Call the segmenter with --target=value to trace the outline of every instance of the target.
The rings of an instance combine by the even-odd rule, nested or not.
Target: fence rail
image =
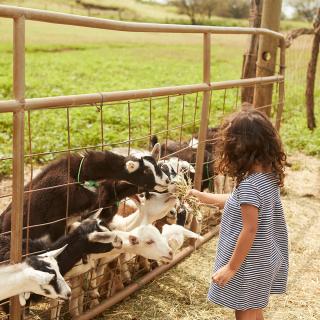
[[[210,100],[210,93],[214,90],[254,86],[257,91],[262,85],[278,83],[279,93],[277,106],[276,125],[279,130],[284,100],[284,82],[285,48],[284,38],[282,34],[265,29],[228,27],[172,25],[149,23],[143,23],[125,22],[89,17],[2,5],[0,5],[0,17],[14,19],[14,24],[13,76],[14,100],[0,101],[0,113],[13,113],[13,173],[11,231],[14,235],[11,239],[11,263],[19,263],[22,258],[23,202],[24,192],[24,145],[25,135],[24,131],[25,111],[54,108],[79,107],[90,104],[103,103],[177,95],[182,95],[202,92],[203,96],[199,132],[199,145],[197,150],[195,187],[200,189],[202,176],[207,128],[208,124]],[[203,34],[203,83],[157,88],[75,95],[52,97],[47,97],[28,99],[25,95],[25,26],[26,20],[92,28],[132,32],[179,33],[186,33]],[[280,55],[279,70],[274,76],[216,82],[210,82],[211,50],[211,34],[240,34],[244,35],[257,34],[263,37],[271,37],[279,40]],[[139,284],[134,284],[116,297],[101,304],[84,315],[79,319],[88,319],[140,287],[141,283],[145,283],[166,270],[193,251],[194,247],[190,246],[180,253],[171,265],[159,268],[144,277]],[[18,299],[14,296],[11,300],[11,307],[10,318],[16,320],[21,318],[21,310]],[[196,230],[198,226],[194,218],[191,230]],[[205,241],[214,235],[216,231],[206,234]]]

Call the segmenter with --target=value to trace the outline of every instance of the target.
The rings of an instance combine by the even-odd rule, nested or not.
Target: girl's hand
[[[214,273],[212,277],[212,281],[218,285],[220,287],[224,287],[231,279],[235,274],[236,272],[236,270],[232,269],[228,264],[222,267]]]
[[[186,196],[191,196],[198,197],[198,196],[201,192],[195,189],[190,189]]]

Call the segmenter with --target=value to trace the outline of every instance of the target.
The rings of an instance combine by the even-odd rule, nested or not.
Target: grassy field
[[[202,35],[130,34],[130,33],[88,29],[32,22],[27,22],[26,85],[26,97],[39,97],[158,87],[185,84],[200,83],[202,76]],[[152,101],[152,128],[150,129],[149,101],[135,102],[130,105],[131,131],[128,133],[128,104],[121,104],[103,107],[102,113],[94,106],[71,109],[69,113],[70,142],[67,133],[67,113],[66,109],[36,111],[30,112],[30,120],[32,140],[31,148],[33,153],[48,153],[32,159],[41,164],[57,156],[52,151],[62,151],[69,147],[74,148],[124,142],[130,137],[136,139],[135,146],[148,147],[148,139],[141,139],[152,131],[153,133],[180,126],[184,104],[183,122],[191,124],[186,125],[181,135],[186,140],[197,127],[192,124],[197,99],[196,119],[199,119],[199,107],[201,103],[201,94],[196,100],[196,95],[187,95],[183,101],[182,97],[170,98],[169,109],[167,98]],[[309,154],[319,154],[320,134],[318,128],[312,133],[307,130],[303,100],[306,68],[310,50],[310,37],[301,37],[288,52],[286,103],[282,135],[287,151],[301,150]],[[222,36],[214,35],[212,42],[212,81],[238,79],[241,73],[242,55],[246,48],[246,36]],[[0,19],[1,38],[0,47],[2,53],[0,60],[0,99],[12,99],[12,25],[8,19]],[[213,93],[212,101],[211,124],[216,124],[224,111],[229,112],[239,107],[239,92],[235,89]],[[12,138],[12,118],[10,114],[0,114],[0,157],[10,157]],[[5,175],[11,172],[11,159],[0,162],[0,175]],[[26,122],[26,153],[30,153],[29,133],[27,117]],[[316,106],[320,102],[319,77],[316,86]],[[180,130],[174,130],[169,133],[171,138],[180,138]],[[101,133],[101,118],[103,122],[103,137]],[[167,124],[167,113],[170,119]],[[24,4],[30,3],[26,0]]]
[[[190,24],[190,20],[188,16],[184,14],[180,14],[174,6],[151,3],[146,1],[132,0],[121,1],[117,0],[82,0],[83,3],[90,4],[97,4],[109,9],[107,10],[103,10],[91,9],[89,10],[80,4],[77,4],[75,0],[17,0],[2,0],[1,3],[11,5],[28,7],[38,9],[55,11],[90,16],[95,16],[112,19],[148,22],[171,23]],[[225,18],[213,15],[212,18],[201,22],[202,24],[224,26],[248,26],[248,21],[244,19]],[[281,29],[284,30],[295,28],[309,27],[308,23],[300,21],[285,20],[281,22]]]

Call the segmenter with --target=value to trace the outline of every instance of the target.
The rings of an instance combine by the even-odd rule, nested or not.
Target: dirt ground
[[[292,167],[287,170],[286,186],[284,191],[283,200],[289,230],[290,244],[290,268],[288,290],[286,295],[276,295],[271,297],[269,305],[265,311],[265,320],[320,320],[320,220],[319,216],[320,208],[320,159],[297,154],[289,158]],[[170,320],[216,320],[233,319],[233,311],[210,304],[206,300],[207,289],[210,281],[210,273],[216,246],[217,238],[214,238],[183,262],[120,304],[105,312],[99,319],[136,320],[149,320],[153,319]]]

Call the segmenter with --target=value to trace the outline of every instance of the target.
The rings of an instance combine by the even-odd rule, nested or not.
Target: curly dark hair
[[[216,168],[219,173],[225,174],[235,178],[237,187],[246,176],[247,176],[254,165],[259,164],[266,168],[270,168],[275,175],[278,181],[278,185],[282,188],[284,179],[284,169],[286,161],[286,156],[284,152],[280,137],[278,133],[268,118],[264,113],[252,109],[245,111],[241,111],[233,115],[222,124],[219,131],[216,148]]]

